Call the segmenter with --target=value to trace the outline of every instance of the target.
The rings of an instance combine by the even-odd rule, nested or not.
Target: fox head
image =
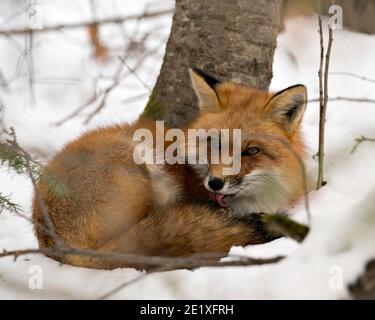
[[[197,69],[189,69],[192,85],[198,100],[200,113],[188,127],[194,129],[216,130],[229,129],[229,133],[238,128],[241,133],[239,145],[240,168],[236,174],[225,174],[223,168],[230,166],[222,161],[212,163],[208,156],[205,164],[192,165],[200,176],[205,187],[209,192],[210,198],[223,207],[227,207],[236,214],[263,213],[270,213],[283,212],[292,204],[304,194],[304,173],[302,161],[305,157],[304,144],[301,136],[300,125],[306,106],[307,95],[305,86],[301,85],[292,86],[276,93],[262,91],[243,85],[232,82],[221,82]],[[229,139],[229,145],[233,144],[233,139]],[[219,147],[223,141],[219,141]]]

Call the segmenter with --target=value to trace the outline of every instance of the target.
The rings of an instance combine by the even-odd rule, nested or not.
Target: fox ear
[[[219,107],[219,101],[217,93],[215,90],[215,86],[221,83],[216,79],[205,73],[201,70],[195,68],[193,69],[189,68],[189,72],[192,84],[193,89],[198,99],[198,105],[201,111],[216,111]]]
[[[287,88],[277,93],[271,97],[266,106],[265,111],[290,134],[293,134],[298,127],[301,121],[306,107],[307,95],[307,91],[304,85],[299,84]]]

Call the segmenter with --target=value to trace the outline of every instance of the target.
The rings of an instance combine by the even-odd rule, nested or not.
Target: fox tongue
[[[209,192],[209,195],[210,199],[217,203],[222,207],[225,208],[227,208],[227,204],[223,198],[224,196],[223,194],[217,193]]]

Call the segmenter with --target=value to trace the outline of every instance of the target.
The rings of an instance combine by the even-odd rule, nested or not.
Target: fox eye
[[[257,155],[260,151],[260,149],[256,147],[251,147],[245,150],[241,153],[241,156],[252,156]]]

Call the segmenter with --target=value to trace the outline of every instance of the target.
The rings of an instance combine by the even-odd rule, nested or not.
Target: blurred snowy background
[[[0,31],[27,27],[37,27],[111,17],[139,15],[165,10],[171,13],[149,18],[135,19],[116,24],[107,24],[99,30],[104,53],[96,58],[86,27],[41,34],[32,37],[15,35],[0,36],[0,130],[13,126],[17,132],[19,143],[29,152],[45,162],[64,145],[88,129],[109,124],[132,121],[141,113],[157,77],[170,28],[174,2],[167,0],[96,0],[94,7],[90,0],[1,0],[0,5]],[[312,215],[311,232],[301,245],[289,239],[280,239],[267,244],[232,249],[232,253],[248,254],[253,257],[269,257],[286,254],[288,258],[275,265],[221,269],[203,268],[194,271],[182,270],[148,275],[117,293],[112,298],[153,299],[236,298],[240,299],[321,298],[348,298],[347,285],[355,280],[368,260],[375,257],[375,143],[365,141],[351,154],[355,138],[362,136],[375,137],[375,104],[332,100],[328,106],[326,130],[326,174],[327,186],[309,195]],[[103,295],[114,287],[141,274],[133,269],[119,269],[111,271],[93,270],[62,265],[44,256],[20,256],[14,263],[13,258],[0,259],[0,299],[45,298],[93,299]],[[299,82],[307,85],[310,99],[318,97],[319,39],[316,15],[287,20],[284,31],[279,35],[274,61],[274,77],[271,84],[271,90],[278,90]],[[348,72],[375,79],[375,37],[345,30],[335,30],[330,71],[335,72]],[[37,243],[29,222],[8,212],[1,212],[0,217],[0,250],[37,247]],[[21,205],[25,214],[30,215],[32,187],[27,177],[17,175],[5,168],[0,168],[0,192]],[[329,89],[330,97],[375,98],[375,84],[347,75],[330,75]],[[318,167],[312,157],[317,151],[319,111],[318,103],[309,103],[303,123],[304,133],[310,149],[309,172],[315,176]],[[43,275],[43,289],[30,289],[29,282],[35,266],[40,267]],[[293,218],[306,223],[305,208],[301,205],[293,209]]]

